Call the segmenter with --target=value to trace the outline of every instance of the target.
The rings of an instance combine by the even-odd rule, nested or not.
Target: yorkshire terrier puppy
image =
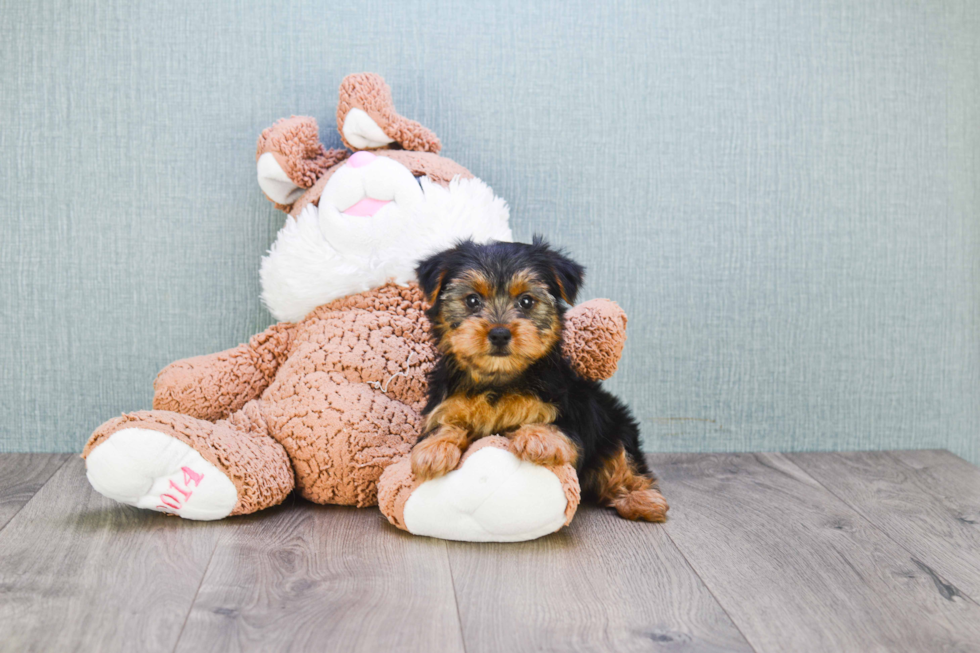
[[[664,521],[668,507],[640,450],[638,425],[627,407],[597,383],[580,377],[561,353],[563,319],[583,280],[584,268],[536,237],[532,244],[496,243],[481,246],[469,240],[420,262],[416,275],[431,307],[427,311],[441,356],[430,375],[425,431],[411,453],[412,470],[420,480],[441,476],[455,468],[470,441],[495,433],[511,438],[519,458],[541,465],[574,465],[585,497],[616,509],[619,515],[631,520]]]

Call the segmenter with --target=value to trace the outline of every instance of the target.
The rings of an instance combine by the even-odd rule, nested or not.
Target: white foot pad
[[[128,428],[116,432],[91,452],[86,459],[87,477],[92,486],[102,495],[122,503],[167,513],[194,520],[214,520],[224,518],[230,514],[237,502],[237,491],[232,481],[187,444],[155,430],[136,428]]]
[[[544,467],[521,461],[508,450],[488,446],[472,454],[460,468],[442,477],[423,483],[414,491],[405,504],[404,517],[406,528],[410,533],[452,540],[479,542],[509,542],[531,540],[556,531],[564,524],[567,501],[560,481],[554,473]]]

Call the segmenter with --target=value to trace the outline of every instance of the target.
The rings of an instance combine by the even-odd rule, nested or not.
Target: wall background
[[[467,166],[510,202],[517,236],[543,231],[587,264],[591,274],[585,295],[614,297],[631,315],[628,352],[611,386],[636,408],[650,451],[789,450],[944,447],[980,463],[980,3],[965,1],[714,0],[595,2],[580,0],[511,1],[484,8],[470,3],[366,2],[342,9],[318,2],[20,2],[0,0],[0,335],[0,451],[78,451],[97,424],[123,411],[150,407],[154,374],[173,359],[231,347],[272,322],[258,301],[258,263],[283,221],[254,182],[254,146],[259,132],[278,118],[300,112],[318,117],[327,145],[339,145],[334,118],[338,84],[346,73],[371,70],[386,76],[400,111],[437,131],[449,156]]]

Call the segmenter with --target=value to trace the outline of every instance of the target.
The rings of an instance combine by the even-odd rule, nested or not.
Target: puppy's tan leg
[[[621,517],[632,520],[643,520],[653,522],[662,522],[666,520],[666,513],[669,509],[668,504],[657,488],[654,479],[637,473],[631,464],[624,450],[620,449],[618,453],[609,459],[590,481],[590,485],[594,488],[602,505],[613,507]]]
[[[513,443],[515,452],[520,459],[540,465],[558,465],[569,464],[574,466],[578,456],[576,445],[556,427],[550,424],[529,424],[519,428],[509,436]]]
[[[412,470],[417,479],[426,480],[444,475],[455,468],[459,462],[463,450],[467,445],[468,439],[467,432],[461,428],[449,425],[443,425],[431,434],[417,443],[412,450],[411,455]]]

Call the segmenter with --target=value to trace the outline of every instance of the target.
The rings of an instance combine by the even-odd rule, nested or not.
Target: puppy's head
[[[419,283],[431,306],[428,312],[442,353],[453,357],[459,367],[480,383],[504,382],[518,376],[533,363],[551,352],[560,341],[563,315],[568,305],[573,303],[584,276],[584,268],[551,247],[538,236],[532,244],[512,243],[494,243],[482,245],[467,241],[422,261],[417,268]]]

